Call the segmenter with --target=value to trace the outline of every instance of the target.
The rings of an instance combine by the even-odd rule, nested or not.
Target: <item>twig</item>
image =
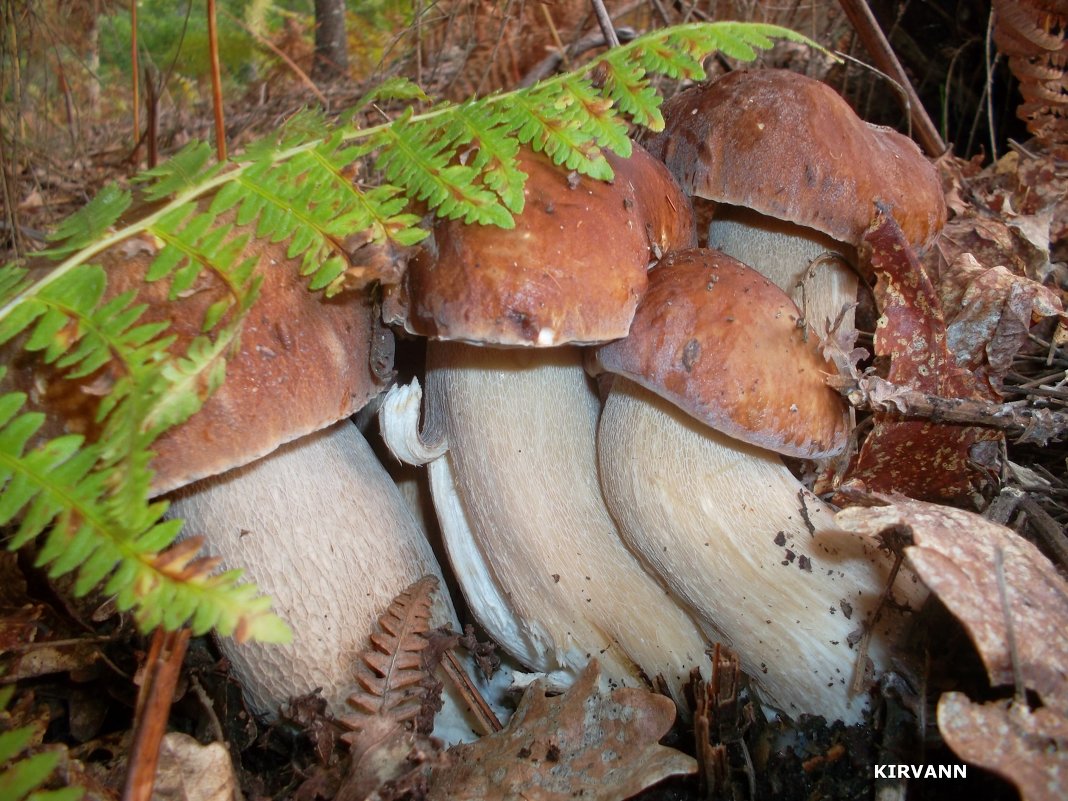
[[[230,21],[241,27],[261,45],[283,61],[287,66],[308,89],[317,97],[324,108],[329,108],[329,103],[325,96],[305,72],[297,65],[295,61],[273,43],[251,28],[238,18],[232,15],[223,8],[220,12]]]
[[[1004,572],[1004,556],[1003,549],[999,546],[994,550],[995,566],[995,575],[1002,604],[1007,644],[1009,652],[1013,675],[1015,692],[1015,701],[1022,704],[1026,704],[1026,695],[1020,663],[1007,584]]]
[[[565,57],[564,53],[554,49],[530,69],[516,85],[521,88],[530,86],[557,71]],[[567,51],[566,58],[575,58],[592,49],[603,46],[607,43],[602,33],[594,32],[583,37],[574,43]],[[628,42],[634,39],[636,34],[631,28],[622,28],[616,31],[621,41]]]
[[[992,6],[989,14],[984,47],[984,60],[986,75],[986,82],[985,91],[991,151],[990,155],[991,161],[998,161],[992,92],[993,82],[993,73],[997,63],[998,57],[991,58],[991,51],[993,47],[993,33],[995,21],[995,10]]]
[[[139,70],[137,6],[137,0],[130,0],[131,47],[132,107],[132,115],[134,150],[132,156],[135,168],[139,162],[139,156],[138,152],[141,140],[139,112]]]
[[[219,162],[225,162],[227,158],[227,150],[221,82],[220,59],[219,59],[215,0],[207,0],[207,16],[213,104],[217,158]]]
[[[565,69],[569,69],[569,63],[566,51],[548,6],[544,4],[540,4],[540,8],[545,19],[556,49],[561,55],[561,62]]]
[[[947,398],[897,387],[879,378],[870,377],[861,379],[835,378],[828,382],[856,408],[899,414],[904,417],[923,418],[938,422],[982,426],[1000,429],[1024,442],[1034,442],[1041,445],[1063,439],[1068,431],[1068,413],[1007,403],[1001,404],[971,399]]]
[[[475,717],[484,728],[484,735],[500,731],[503,727],[496,715],[475,686],[471,681],[467,673],[450,650],[446,650],[441,665],[446,674],[467,703],[470,710]]]
[[[599,24],[609,47],[618,47],[620,43],[610,16],[604,5],[603,0],[591,0],[593,8]]]
[[[878,67],[891,76],[905,89],[909,101],[907,105],[919,142],[928,155],[934,157],[942,155],[947,148],[936,127],[924,108],[919,97],[865,0],[838,0],[844,12]]]
[[[145,665],[145,669],[136,704],[133,740],[129,755],[128,768],[122,801],[147,801],[151,798],[161,742],[166,729],[175,688],[190,636],[190,629],[184,628],[176,632],[167,632],[162,629],[156,629]]]
[[[1061,525],[1052,517],[1029,495],[1025,495],[1019,502],[1019,507],[1028,517],[1032,525],[1032,529],[1043,539],[1056,556],[1062,567],[1068,567],[1068,539]]]

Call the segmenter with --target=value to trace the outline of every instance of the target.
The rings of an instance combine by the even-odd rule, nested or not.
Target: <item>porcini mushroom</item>
[[[223,569],[240,569],[270,595],[294,634],[289,645],[221,644],[254,711],[271,717],[288,698],[321,688],[333,712],[341,712],[354,684],[353,657],[364,647],[371,623],[398,593],[424,574],[441,574],[430,547],[394,486],[348,417],[383,389],[392,376],[392,333],[375,322],[375,309],[364,291],[347,291],[330,300],[308,290],[297,261],[286,258],[285,246],[251,239],[244,254],[257,257],[256,274],[263,278],[259,297],[245,321],[239,349],[228,362],[226,382],[188,422],[169,430],[155,444],[153,492],[159,494],[181,488],[168,513],[186,519],[185,533],[204,536],[208,553],[223,556]],[[141,321],[169,321],[176,339],[171,352],[182,353],[201,332],[205,312],[230,291],[212,271],[205,269],[190,292],[171,300],[166,282],[145,282],[145,274],[156,253],[154,243],[145,238],[102,254],[110,296],[136,289],[138,301],[149,305]],[[31,405],[50,414],[46,437],[73,430],[92,440],[101,435],[95,413],[101,396],[94,388],[115,379],[110,365],[83,379],[68,380],[32,353],[18,352],[3,380],[27,392]],[[456,623],[448,598],[441,595],[436,624]],[[329,432],[313,433],[336,423]]]
[[[912,141],[894,131],[861,121],[841,96],[824,83],[793,72],[767,69],[731,72],[716,81],[681,92],[664,104],[665,129],[645,141],[650,152],[664,161],[688,194],[716,202],[715,212],[708,231],[708,246],[718,248],[767,276],[795,301],[821,338],[840,312],[857,298],[856,247],[873,218],[876,202],[891,212],[915,247],[928,242],[945,223],[946,209],[940,183],[932,165]]]
[[[543,346],[604,341],[625,334],[646,280],[651,253],[693,241],[687,202],[663,167],[637,147],[629,160],[607,155],[616,177],[612,184],[565,174],[545,157],[525,153],[520,164],[528,174],[525,208],[512,231],[444,223],[435,228],[436,255],[414,261],[407,277],[410,331],[457,342],[428,342],[427,393],[429,428],[446,436],[448,452],[429,464],[432,490],[450,561],[472,612],[501,646],[527,667],[568,680],[596,656],[609,681],[635,685],[660,675],[676,696],[691,669],[705,659],[702,632],[684,609],[624,545],[602,500],[596,474],[595,430],[599,405],[576,348]],[[513,348],[478,347],[470,342]]]
[[[813,713],[856,722],[864,701],[850,696],[857,633],[864,624],[876,626],[867,654],[878,671],[886,668],[897,622],[888,609],[877,622],[872,619],[891,565],[883,555],[834,526],[831,508],[803,488],[775,454],[817,458],[843,448],[847,432],[841,399],[822,382],[830,367],[797,327],[799,313],[792,301],[766,278],[717,250],[691,250],[668,254],[650,273],[650,286],[637,311],[628,337],[596,349],[597,367],[616,374],[601,417],[598,439],[600,474],[606,500],[624,538],[701,620],[711,638],[723,639],[736,652],[765,700],[789,714]]]

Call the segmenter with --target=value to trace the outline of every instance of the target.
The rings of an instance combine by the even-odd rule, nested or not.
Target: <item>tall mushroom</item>
[[[732,72],[711,83],[683,91],[664,104],[665,129],[645,142],[651,153],[664,161],[688,194],[715,202],[716,208],[708,233],[708,243],[758,270],[788,293],[820,336],[826,335],[828,323],[857,298],[856,247],[873,218],[876,202],[889,209],[915,247],[928,242],[945,223],[946,209],[938,175],[917,146],[897,132],[863,122],[830,86],[797,73],[771,69]]]
[[[434,499],[451,563],[474,615],[504,648],[527,667],[569,679],[596,656],[608,680],[636,685],[660,674],[675,695],[691,669],[705,658],[702,632],[674,597],[646,572],[640,561],[624,546],[601,497],[597,479],[595,432],[599,405],[576,348],[543,346],[605,341],[625,334],[644,286],[651,253],[693,241],[687,202],[663,167],[637,147],[629,160],[607,155],[616,176],[611,184],[565,174],[545,157],[524,153],[521,164],[528,175],[525,208],[513,231],[445,223],[435,229],[436,254],[413,263],[408,275],[408,329],[433,337],[460,341],[428,343],[427,394],[429,428],[447,438],[447,453],[429,464]],[[475,346],[471,343],[514,346],[508,349]]]
[[[223,569],[239,568],[269,596],[294,633],[287,645],[221,643],[254,711],[270,717],[287,698],[321,688],[333,711],[341,711],[353,685],[353,656],[363,647],[372,623],[395,595],[424,574],[441,574],[430,547],[392,483],[348,417],[383,389],[392,376],[392,333],[375,322],[376,311],[364,291],[347,291],[330,300],[308,290],[297,263],[285,256],[285,246],[251,240],[245,254],[257,257],[256,274],[262,278],[259,299],[245,320],[239,349],[228,362],[226,382],[188,422],[169,430],[155,444],[153,494],[179,489],[169,513],[186,519],[185,533],[205,536],[207,552],[223,557]],[[148,307],[142,321],[169,321],[176,339],[171,352],[182,353],[201,331],[205,313],[230,290],[216,275],[206,269],[188,293],[171,300],[166,282],[146,282],[145,275],[157,252],[152,241],[143,237],[101,254],[110,297],[132,289]],[[101,387],[116,379],[119,369],[110,365],[83,379],[68,380],[33,353],[13,350],[4,384],[27,391],[30,404],[50,415],[44,437],[75,431],[92,440],[100,435],[96,414]],[[450,603],[443,596],[436,611],[437,624],[456,623]]]
[[[877,622],[872,620],[889,573],[889,560],[866,544],[836,528],[830,508],[802,487],[775,453],[817,458],[844,447],[847,430],[841,401],[822,381],[831,368],[797,327],[799,311],[784,293],[756,272],[716,250],[689,250],[669,254],[650,273],[650,287],[638,308],[628,338],[597,348],[597,366],[616,374],[602,414],[597,440],[604,496],[625,540],[697,614],[710,636],[725,640],[737,653],[765,700],[791,714],[806,712],[856,721],[864,701],[849,694],[858,633],[863,625],[876,626],[867,654],[876,670],[886,669],[898,620],[888,607]]]

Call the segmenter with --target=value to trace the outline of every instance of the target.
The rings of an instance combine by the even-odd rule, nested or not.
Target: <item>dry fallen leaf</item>
[[[874,292],[881,315],[874,339],[875,354],[891,360],[886,380],[898,387],[944,397],[992,399],[971,373],[957,366],[947,344],[946,327],[937,292],[892,217],[880,210],[864,238],[870,265],[878,280]],[[843,483],[843,488],[873,492],[898,492],[917,499],[954,500],[969,497],[984,480],[984,473],[975,467],[977,454],[972,448],[979,442],[1000,440],[1001,433],[988,429],[923,420],[903,420],[882,411],[873,414],[874,424]]]
[[[904,498],[882,496],[890,505],[874,507],[855,507],[840,511],[835,520],[844,528],[873,537],[892,527],[912,535],[912,544],[905,549],[906,558],[917,575],[964,625],[982,658],[992,685],[1012,685],[1014,678],[1010,641],[1015,641],[1017,662],[1023,684],[1038,693],[1046,707],[1068,714],[1068,586],[1051,562],[1033,545],[1009,529],[970,512]],[[1012,637],[1007,629],[1007,619],[1011,620]]]
[[[939,289],[947,318],[948,345],[960,365],[987,377],[996,388],[1012,366],[1013,359],[1027,340],[1030,329],[1041,318],[1059,315],[1062,311],[1060,299],[1052,290],[1012,272],[1004,266],[983,267],[971,253],[962,253],[943,271]]]
[[[193,737],[177,732],[170,732],[165,735],[160,747],[159,760],[152,797],[152,801],[237,801],[242,798],[228,750],[223,743],[218,742],[202,745]]]
[[[939,730],[954,752],[964,760],[998,773],[1016,785],[1025,801],[1062,801],[1068,797],[1068,718],[1044,708],[1031,710],[1024,704],[1006,701],[976,704],[961,693],[944,693],[939,701],[937,712]]]
[[[876,538],[891,529],[912,538],[904,553],[915,572],[961,622],[977,648],[993,685],[1012,685],[1016,680],[1039,695],[1043,706],[1032,710],[1019,694],[1014,700],[975,704],[959,693],[944,693],[938,704],[938,725],[946,741],[959,757],[993,771],[1015,783],[1026,801],[1055,801],[1068,797],[1068,636],[1068,586],[1042,552],[1011,530],[970,512],[897,497],[879,496],[888,506],[846,508],[835,517],[841,527]]]
[[[680,752],[657,743],[673,724],[675,709],[670,699],[644,690],[630,688],[618,689],[606,696],[597,692],[599,668],[594,660],[565,694],[549,698],[540,679],[530,686],[508,725],[500,732],[449,750],[447,764],[431,772],[428,801],[563,801],[580,797],[586,801],[616,801],[627,798],[671,775],[694,773],[696,760]]]

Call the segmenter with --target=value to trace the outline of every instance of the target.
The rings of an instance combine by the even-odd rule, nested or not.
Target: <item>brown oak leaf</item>
[[[695,772],[695,759],[657,743],[673,724],[675,709],[670,699],[641,689],[621,688],[606,696],[598,692],[599,667],[594,660],[562,696],[549,697],[541,680],[532,683],[506,728],[499,732],[451,749],[447,766],[436,768],[431,774],[428,801],[562,801],[581,797],[586,801],[614,801],[627,798],[668,776]]]
[[[890,358],[886,379],[895,386],[944,397],[990,399],[993,394],[983,388],[972,374],[958,366],[948,346],[946,326],[937,292],[892,216],[880,209],[864,238],[864,249],[877,280],[874,292],[881,315],[874,338],[875,355]],[[976,443],[1000,440],[1001,434],[990,429],[922,420],[904,420],[885,412],[875,412],[873,426],[841,487],[872,492],[899,492],[910,497],[933,500],[956,500],[968,498],[983,483],[984,472],[976,467]]]
[[[1019,790],[1023,801],[1061,801],[1068,796],[1068,720],[1065,716],[1044,708],[1032,710],[1025,704],[1005,701],[980,704],[972,702],[963,693],[944,693],[938,702],[937,715],[939,729],[952,750],[962,759],[990,770],[1013,782]]]
[[[983,267],[971,253],[964,253],[948,266],[939,288],[947,317],[948,344],[960,365],[985,375],[997,387],[1002,377],[1008,372],[1019,349],[1027,340],[1032,325],[1040,319],[1062,314],[1061,301],[1053,291],[1002,266]]]
[[[900,497],[877,496],[889,504],[884,506],[848,508],[836,516],[837,523],[847,529],[874,537],[891,528],[911,535],[912,544],[905,548],[906,557],[914,572],[963,624],[976,647],[993,685],[1013,685],[1016,668],[1023,684],[1038,693],[1045,707],[1064,716],[1068,711],[1068,586],[1051,563],[1036,547],[1006,527],[969,512]],[[1010,643],[1015,643],[1015,665]]]

